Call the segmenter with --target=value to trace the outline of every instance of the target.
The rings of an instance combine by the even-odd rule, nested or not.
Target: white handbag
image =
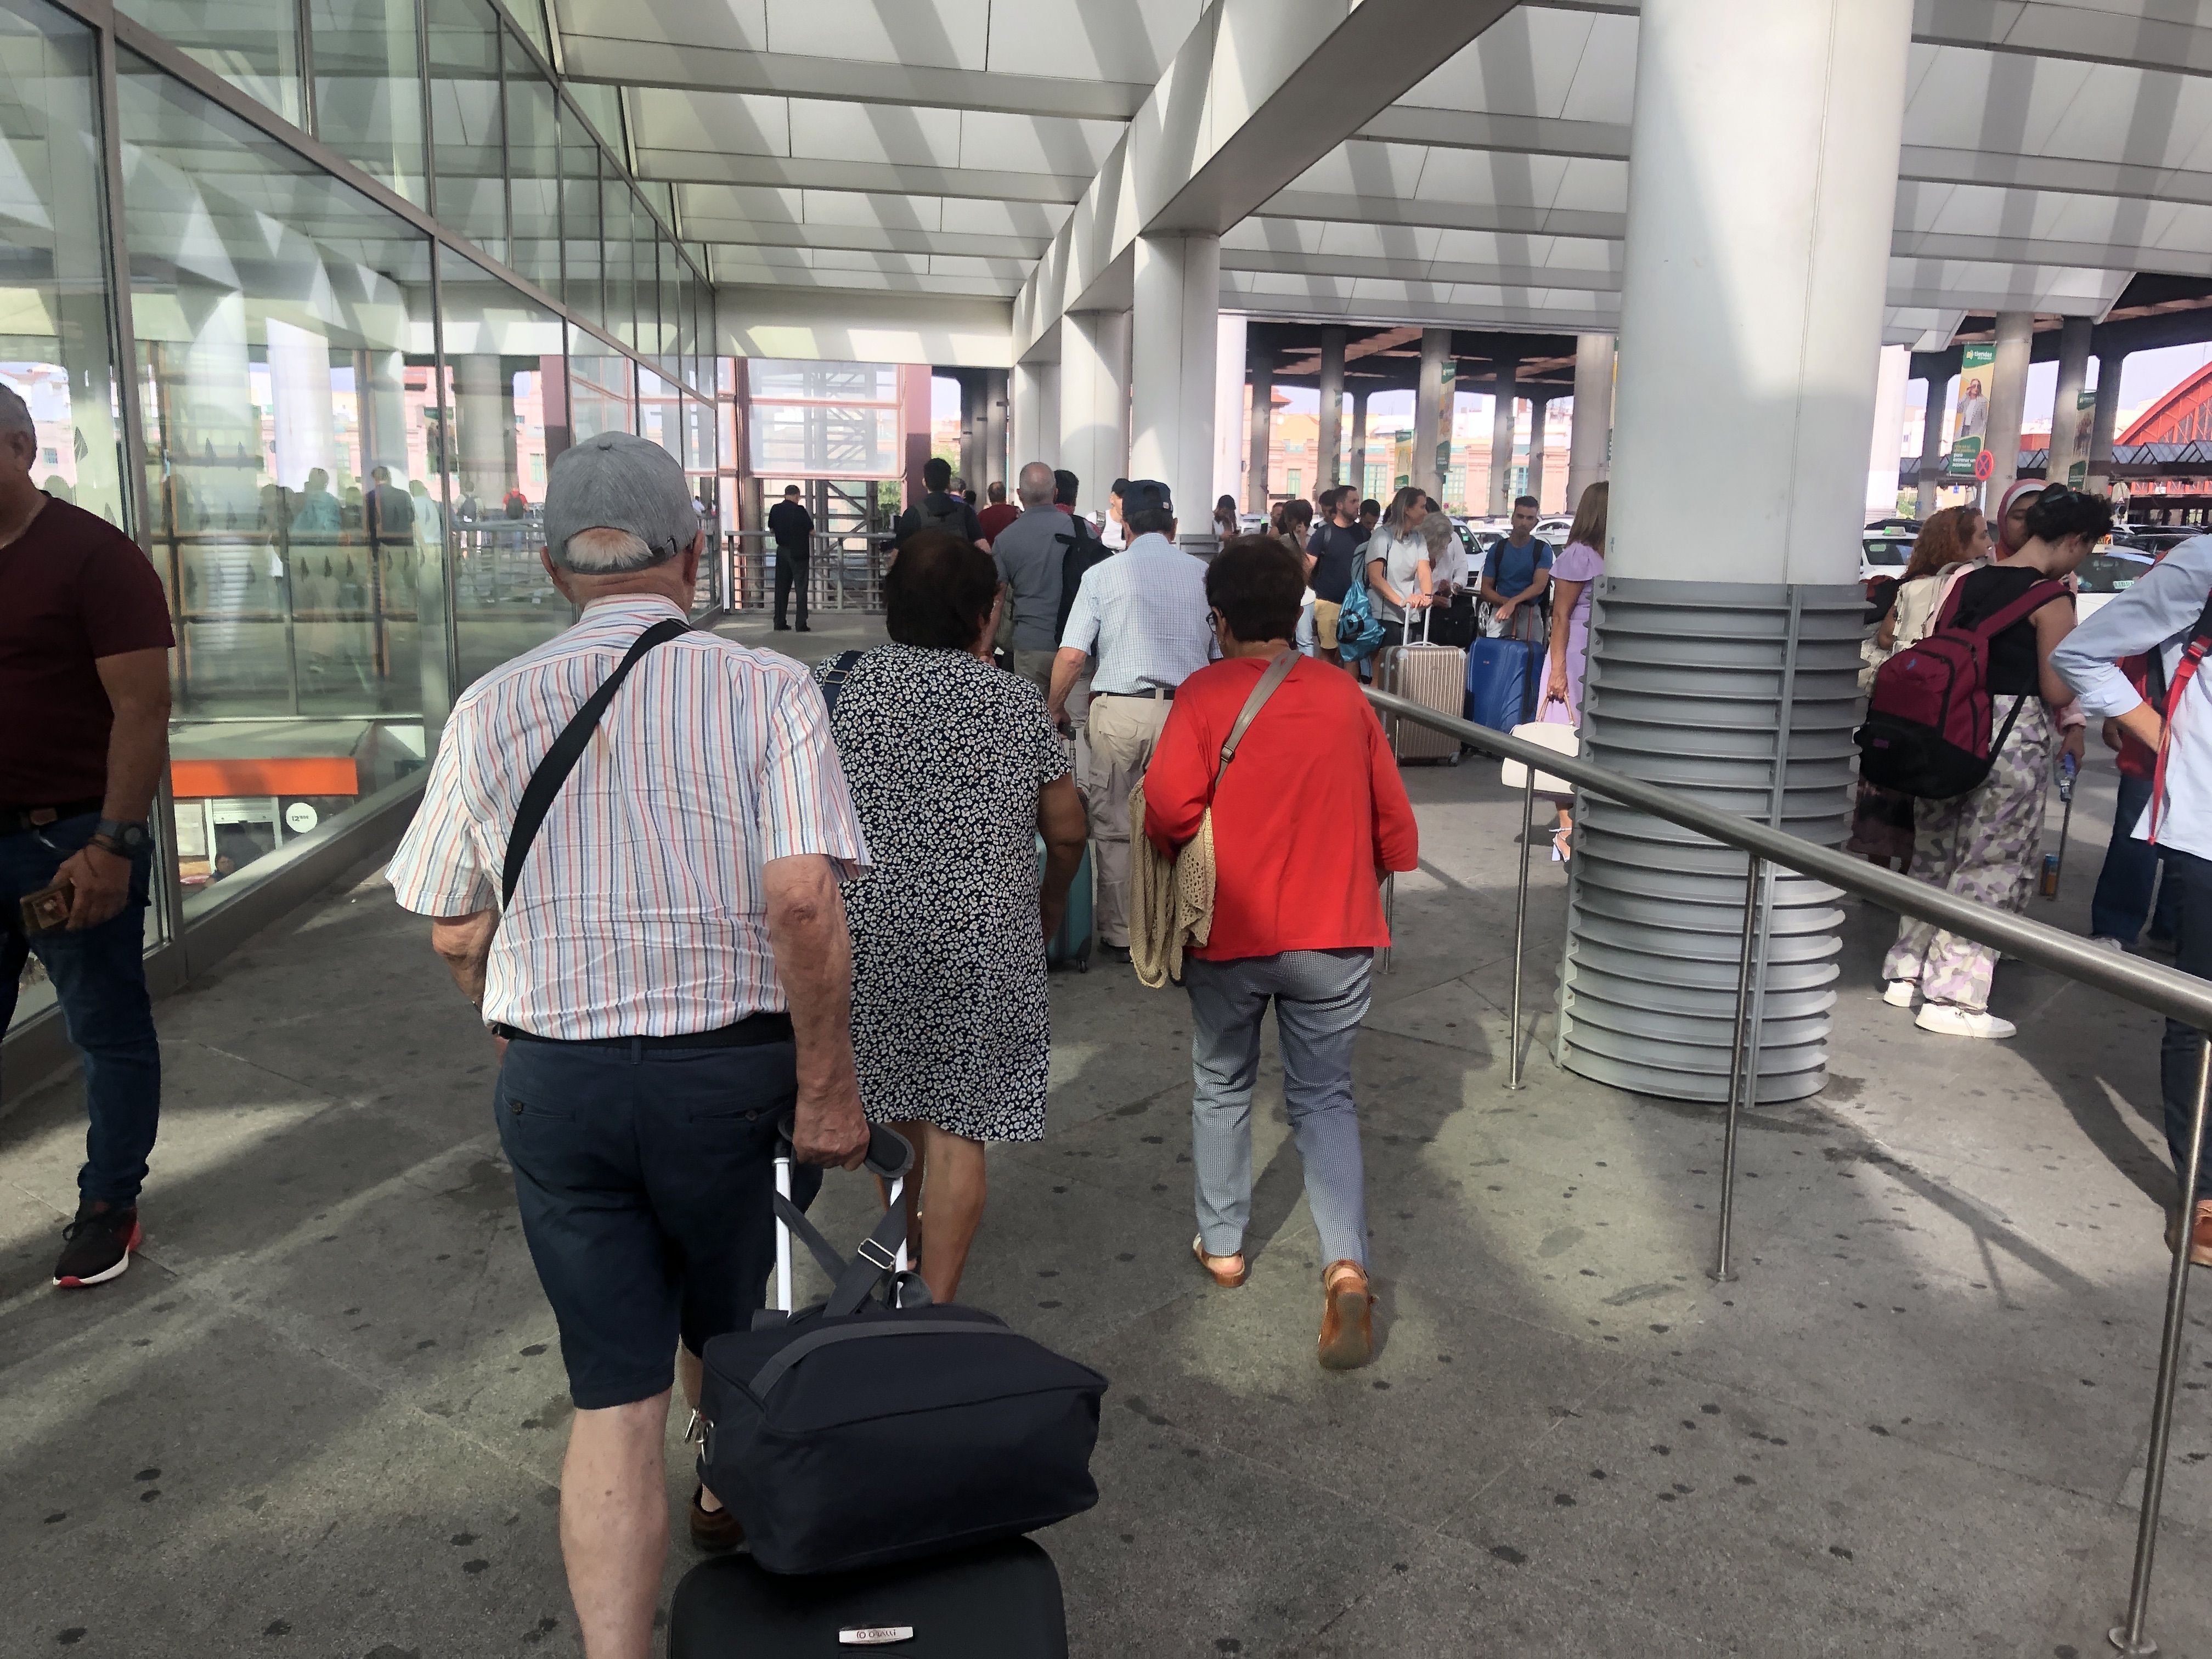
[[[1515,726],[1510,732],[1510,736],[1570,757],[1580,756],[1578,727],[1560,721],[1540,720]],[[1566,780],[1540,769],[1535,775],[1534,792],[1538,796],[1560,802],[1571,801],[1575,786]],[[1509,789],[1518,791],[1527,787],[1528,769],[1521,761],[1506,758],[1501,763],[1501,782]]]

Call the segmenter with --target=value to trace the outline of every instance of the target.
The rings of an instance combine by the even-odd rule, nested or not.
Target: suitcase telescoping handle
[[[896,1212],[902,1202],[903,1178],[914,1164],[913,1146],[902,1134],[883,1124],[870,1124],[870,1144],[864,1167],[888,1182],[888,1208]],[[794,1311],[791,1228],[779,1213],[775,1222],[775,1309],[786,1314]],[[778,1146],[774,1164],[775,1193],[784,1204],[791,1202],[793,1119],[787,1116],[778,1126]],[[895,1253],[895,1273],[903,1274],[909,1265],[902,1232]]]

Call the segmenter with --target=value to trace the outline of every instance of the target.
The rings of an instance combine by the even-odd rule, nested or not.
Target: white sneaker
[[[1908,1009],[1912,1006],[1917,991],[1917,981],[1910,980],[1896,980],[1887,982],[1882,994],[1882,1000],[1890,1006]]]
[[[1919,1029],[1933,1033],[1999,1041],[2016,1036],[2016,1025],[1983,1010],[1970,1010],[1954,1005],[1928,1003],[1923,1005],[1915,1020]]]
[[[2115,954],[2127,954],[2127,948],[2124,942],[2116,938],[2109,936],[2095,936],[2090,941],[2094,946],[2108,951]]]

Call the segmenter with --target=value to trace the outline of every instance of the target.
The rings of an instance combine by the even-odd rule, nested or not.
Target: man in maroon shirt
[[[89,1121],[78,1206],[52,1277],[57,1286],[80,1287],[120,1276],[141,1239],[137,1202],[159,1122],[160,1056],[143,970],[143,941],[153,851],[147,820],[167,754],[169,611],[160,583],[143,552],[102,519],[43,494],[32,481],[38,438],[29,410],[13,391],[0,385],[0,1031],[11,1021],[26,957],[35,953],[51,978],[84,1073]],[[59,886],[52,918],[24,916],[21,899]]]
[[[1023,509],[1008,502],[1006,484],[1002,482],[994,482],[988,486],[988,504],[979,511],[978,518],[983,530],[983,538],[988,542],[994,542],[999,533],[1020,516]]]
[[[1369,1002],[1372,951],[1390,943],[1378,888],[1385,874],[1417,867],[1418,829],[1389,745],[1355,679],[1316,661],[1297,659],[1257,713],[1226,768],[1219,761],[1224,742],[1270,665],[1291,653],[1306,586],[1303,561],[1271,537],[1237,537],[1222,544],[1204,578],[1221,659],[1182,681],[1145,776],[1145,834],[1170,856],[1197,836],[1210,805],[1216,881],[1210,934],[1184,961],[1184,981],[1193,1011],[1193,1150],[1200,1233],[1193,1251],[1216,1282],[1231,1288],[1244,1282],[1243,1236],[1252,1204],[1250,1110],[1265,1014],[1273,1003],[1283,1060],[1285,1099],[1325,1264],[1319,1363],[1334,1370],[1364,1365],[1373,1352],[1362,1158],[1352,1084],[1352,1049]]]

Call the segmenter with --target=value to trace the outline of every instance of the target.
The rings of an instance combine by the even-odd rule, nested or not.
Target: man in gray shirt
[[[1012,670],[1048,695],[1057,639],[1054,634],[1061,596],[1061,570],[1070,520],[1054,504],[1055,475],[1051,468],[1038,461],[1022,467],[1015,489],[1023,512],[993,540],[991,551],[1002,580],[1009,586],[1012,629]]]

